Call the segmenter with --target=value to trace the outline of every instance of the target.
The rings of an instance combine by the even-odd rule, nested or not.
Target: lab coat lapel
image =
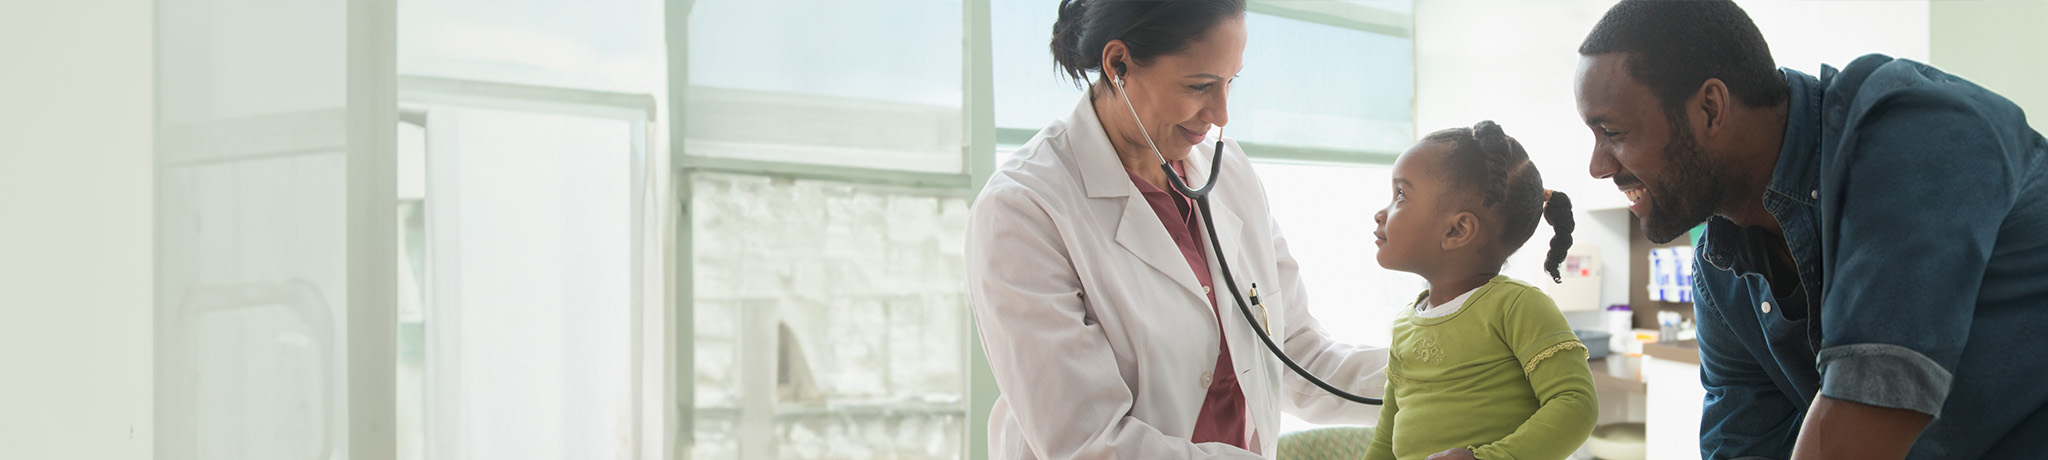
[[[1151,267],[1167,275],[1183,287],[1186,292],[1206,302],[1206,296],[1201,292],[1198,280],[1158,217],[1141,194],[1134,193],[1126,198],[1126,205],[1118,227],[1116,241]]]
[[[1094,111],[1092,102],[1084,96],[1069,118],[1067,134],[1075,162],[1080,166],[1084,186],[1090,198],[1121,199],[1124,205],[1117,228],[1116,241],[1147,265],[1172,279],[1188,293],[1199,299],[1205,299],[1197,279],[1162,223],[1126,172]]]

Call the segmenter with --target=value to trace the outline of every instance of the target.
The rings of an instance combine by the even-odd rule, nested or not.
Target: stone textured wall
[[[692,176],[697,405],[704,410],[698,420],[697,458],[730,458],[736,455],[735,410],[741,397],[739,356],[743,309],[769,307],[788,332],[781,355],[789,368],[780,373],[787,382],[778,393],[776,427],[781,458],[952,458],[958,455],[963,434],[967,320],[963,250],[968,205],[965,199],[934,192],[862,186],[830,182],[702,173]]]

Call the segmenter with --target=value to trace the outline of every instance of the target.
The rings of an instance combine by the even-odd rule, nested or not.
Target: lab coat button
[[[1762,302],[1760,308],[1762,312],[1767,314],[1771,312],[1772,308],[1771,304],[1767,300],[1766,302]]]
[[[1203,293],[1208,294],[1212,293],[1212,287],[1207,285],[1203,285]]]
[[[1201,377],[1200,382],[1200,386],[1206,389],[1211,385],[1213,377],[1213,370],[1211,371],[1204,371]]]

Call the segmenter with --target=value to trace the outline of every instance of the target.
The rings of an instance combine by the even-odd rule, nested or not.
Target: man
[[[1583,42],[1577,80],[1577,109],[1596,136],[1589,173],[1619,186],[1652,241],[1667,242],[1704,221],[1707,227],[1696,259],[1695,297],[1705,401],[1700,447],[1705,458],[1889,459],[2039,458],[2048,429],[2048,298],[2048,141],[2027,126],[2020,108],[1994,93],[1920,63],[1871,55],[1815,76],[1775,67],[1764,39],[1746,13],[1729,1],[1624,1],[1610,10]]]

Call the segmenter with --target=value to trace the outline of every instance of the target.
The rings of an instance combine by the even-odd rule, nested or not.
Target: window
[[[1226,133],[1236,139],[1256,145],[1295,147],[1332,152],[1333,157],[1313,159],[1328,162],[1370,161],[1356,155],[1401,152],[1414,140],[1414,73],[1412,40],[1404,36],[1390,35],[1262,13],[1255,11],[1246,20],[1252,33],[1245,55],[1245,67],[1231,95],[1232,122]],[[1256,157],[1266,154],[1247,146],[1247,151]]]
[[[761,448],[785,458],[955,458],[963,453],[966,424],[964,403],[967,315],[962,268],[967,204],[962,196],[837,182],[706,172],[691,175],[695,268],[695,459],[759,458]]]
[[[1408,1],[1375,2],[1252,2],[1246,19],[1250,34],[1244,66],[1231,95],[1231,122],[1225,133],[1243,144],[1252,158],[1303,162],[1387,164],[1414,140],[1414,46],[1408,32]],[[1023,2],[997,2],[993,7],[994,85],[999,144],[1013,147],[1022,144],[1046,124],[1071,112],[1084,94],[1056,67],[1047,45],[1057,13],[1052,5]]]
[[[687,284],[678,293],[688,312],[686,406],[690,438],[679,444],[698,459],[961,458],[967,455],[970,424],[967,400],[970,336],[962,270],[968,199],[972,194],[967,158],[962,1],[852,2],[829,0],[697,0],[683,16],[688,72],[671,82],[681,119],[678,185],[686,203],[677,238]]]
[[[690,156],[941,173],[962,173],[963,118],[962,113],[962,13],[960,1],[858,2],[812,0],[699,0],[690,7],[688,33],[689,85],[686,92],[684,149]]]

